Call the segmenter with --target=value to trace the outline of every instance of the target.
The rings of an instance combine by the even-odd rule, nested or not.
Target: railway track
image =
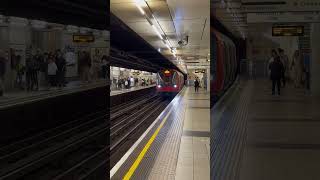
[[[108,176],[107,166],[113,166],[141,135],[145,130],[162,111],[170,101],[172,99],[166,99],[154,94],[148,94],[144,96],[136,98],[126,103],[113,107],[110,111],[110,121],[106,121],[108,114],[105,109],[98,111],[54,128],[2,147],[0,147],[0,180],[76,180],[80,180],[103,179]],[[109,136],[111,141],[108,142]]]
[[[109,127],[106,118],[106,110],[101,110],[80,119],[75,120],[55,128],[14,143],[1,148],[0,149],[0,179],[21,179],[25,180],[48,179],[86,179],[87,176],[92,176],[92,164],[103,164],[103,158],[100,158],[107,149],[108,142],[106,140],[109,135]],[[99,170],[98,166],[96,169]]]
[[[149,95],[151,96],[146,96],[141,99],[137,99],[128,105],[126,102],[126,106],[122,108],[115,107],[115,108],[111,110],[110,117],[111,122],[110,133],[110,142],[111,140],[110,149],[110,167],[113,167],[125,153],[128,150],[147,128],[160,114],[170,102],[172,98],[168,99],[158,95]]]

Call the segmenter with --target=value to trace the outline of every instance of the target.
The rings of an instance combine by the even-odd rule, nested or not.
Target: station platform
[[[110,170],[110,179],[116,180],[121,179],[133,179],[142,180],[140,179],[157,180],[161,179],[166,180],[170,179],[183,180],[193,180],[198,179],[205,180],[210,178],[210,166],[209,161],[210,143],[210,93],[201,89],[196,94],[193,88],[185,87],[171,102],[166,108],[144,133],[126,153],[114,167]]]
[[[7,108],[11,106],[13,106],[21,104],[25,104],[31,102],[42,100],[53,97],[82,91],[86,91],[86,90],[99,87],[103,87],[107,85],[105,80],[99,80],[101,81],[94,82],[87,84],[82,83],[79,81],[74,81],[67,84],[67,86],[60,89],[56,87],[53,87],[49,89],[47,88],[40,87],[38,91],[31,91],[27,92],[26,90],[19,91],[5,92],[5,94],[4,95],[0,97],[0,109]]]
[[[312,180],[319,179],[320,143],[320,121],[319,100],[306,93],[304,89],[296,89],[290,84],[281,89],[281,96],[272,96],[270,80],[262,79],[250,80],[242,79],[235,83],[235,84],[212,110],[211,115],[213,119],[211,125],[212,134],[211,139],[212,150],[210,155],[211,157],[211,179],[220,180],[265,180],[269,179],[276,180],[281,180],[288,179],[293,180],[308,179]]]
[[[156,87],[156,85],[152,85],[148,86],[144,86],[132,87],[128,89],[114,90],[113,89],[110,93],[110,96],[114,96],[122,94],[131,92],[136,91],[142,90],[144,89]]]

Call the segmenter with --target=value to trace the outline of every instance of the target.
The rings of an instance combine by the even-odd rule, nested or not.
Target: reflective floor
[[[210,110],[210,93],[201,89],[196,94],[193,88],[186,87],[181,93],[176,96],[163,112],[148,129],[140,140],[138,145],[128,151],[130,153],[117,164],[111,171],[112,176],[111,179],[122,179],[129,176],[132,179],[164,180],[171,179],[182,180],[195,179],[210,180],[209,158],[210,146],[209,147],[210,137],[210,118],[209,114]]]
[[[184,122],[183,133],[181,140],[180,148],[178,157],[178,161],[175,178],[177,180],[195,180],[199,179],[208,180],[210,179],[209,157],[210,151],[210,137],[210,94],[206,92],[202,89],[200,89],[199,93],[195,93],[193,88],[188,88],[186,94],[184,98],[187,102],[187,105]]]
[[[294,88],[292,84],[288,84],[287,87],[281,89],[281,96],[271,96],[271,81],[260,79],[240,82],[240,88],[229,97],[233,99],[229,103],[221,105],[227,107],[220,118],[213,119],[218,122],[215,126],[216,141],[213,144],[215,157],[211,161],[213,179],[267,180],[281,180],[288,179],[293,180],[304,179],[313,180],[320,179],[320,175],[318,171],[320,156],[320,116],[319,109],[320,101],[311,96],[303,89]]]

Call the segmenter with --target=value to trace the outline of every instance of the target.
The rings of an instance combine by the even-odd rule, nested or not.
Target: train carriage
[[[211,85],[211,102],[215,103],[222,94],[231,86],[234,81],[236,77],[237,70],[238,64],[236,54],[236,47],[232,40],[212,28],[211,29],[211,42],[212,40],[211,47]]]
[[[184,85],[184,78],[183,74],[176,70],[172,69],[164,69],[166,70],[162,70],[157,73],[157,78],[156,83],[157,92],[169,94],[176,94],[180,92]]]

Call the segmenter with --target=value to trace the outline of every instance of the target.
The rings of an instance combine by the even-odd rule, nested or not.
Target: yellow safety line
[[[135,171],[138,167],[140,163],[144,157],[146,153],[152,144],[156,137],[166,121],[167,121],[168,116],[171,114],[172,110],[172,108],[167,115],[166,115],[164,119],[154,133],[142,150],[137,158],[130,168],[126,174],[123,178],[123,180],[129,180]]]

